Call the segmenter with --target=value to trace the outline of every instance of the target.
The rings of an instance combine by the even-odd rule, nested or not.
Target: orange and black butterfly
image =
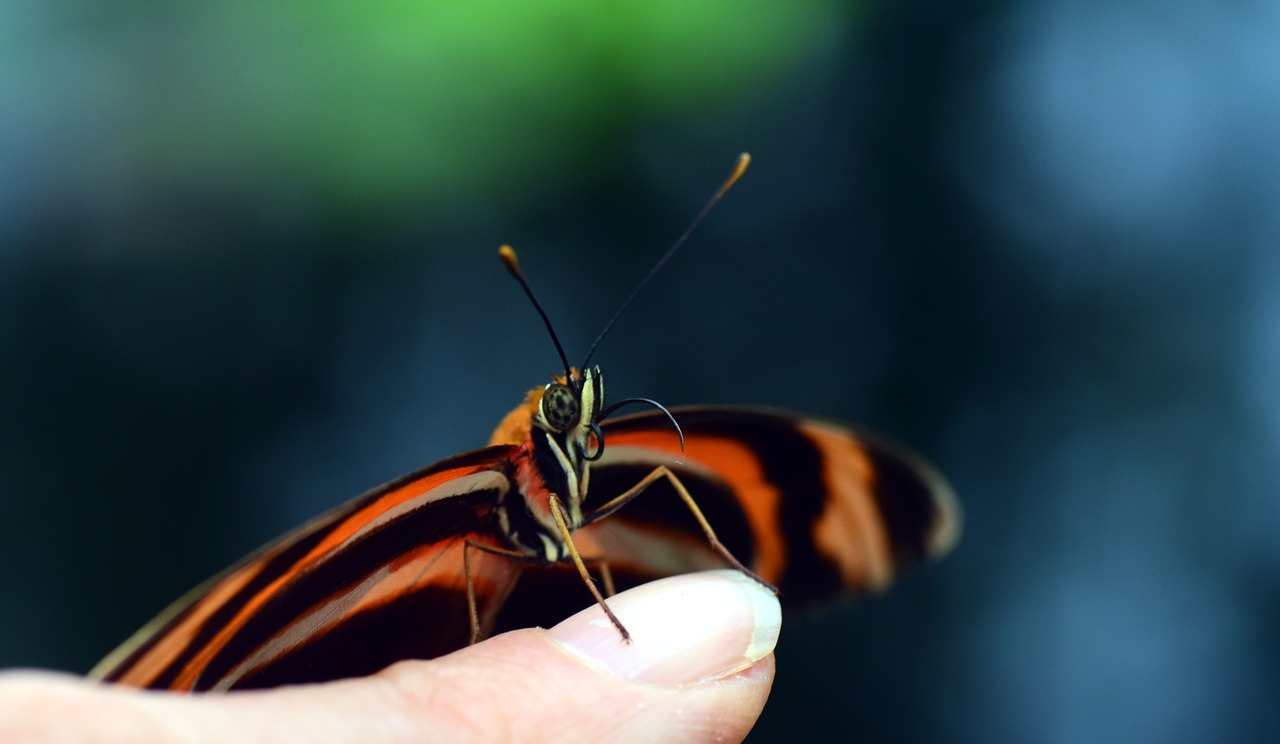
[[[719,407],[664,408],[648,399],[629,399],[607,406],[600,367],[572,368],[551,332],[565,369],[501,421],[488,447],[450,458],[381,486],[278,539],[180,599],[97,666],[90,676],[135,686],[181,690],[222,690],[318,681],[370,674],[400,660],[434,658],[506,629],[553,624],[584,604],[584,581],[626,641],[628,635],[591,579],[593,569],[609,592],[664,576],[731,565],[778,589],[785,604],[795,605],[843,594],[880,590],[905,569],[949,550],[959,534],[959,515],[950,487],[931,465],[907,449],[880,437],[825,420],[770,409]],[[508,247],[501,256],[551,329]],[[746,167],[745,157],[695,221],[694,227]],[[620,406],[647,403],[654,411],[614,417]],[[651,271],[642,286],[686,239],[692,226]]]

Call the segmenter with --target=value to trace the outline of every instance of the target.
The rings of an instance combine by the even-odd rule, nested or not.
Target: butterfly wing
[[[513,447],[495,446],[446,460],[378,488],[270,544],[179,600],[99,665],[90,676],[138,686],[184,690],[220,690],[316,681],[369,674],[405,658],[432,658],[465,646],[470,633],[462,553],[466,541],[497,547],[506,546],[492,510],[513,489]],[[730,551],[779,588],[790,605],[883,586],[909,567],[948,550],[959,533],[959,512],[948,484],[925,460],[897,444],[841,425],[766,409],[690,408],[673,410],[685,434],[685,452],[664,414],[624,416],[604,424],[605,454],[591,469],[588,507],[601,505],[629,489],[658,466],[667,466],[679,478]],[[579,529],[574,538],[583,555],[607,560],[621,588],[659,577],[724,565],[668,482],[660,480],[618,513]],[[564,565],[528,570],[506,558],[475,549],[471,556],[482,635],[515,627],[552,624],[590,602],[577,574]]]
[[[842,594],[881,590],[908,568],[949,551],[959,535],[960,512],[950,486],[931,464],[905,447],[876,435],[833,422],[769,409],[700,407],[671,410],[684,433],[685,450],[665,414],[654,412],[611,419],[603,426],[605,453],[591,471],[588,507],[602,505],[659,466],[667,466],[682,481],[729,551],[781,590],[783,600],[793,605]],[[641,580],[724,564],[708,547],[704,535],[668,482],[662,479],[614,515],[579,530],[581,547],[608,559],[611,568]]]
[[[513,488],[510,446],[496,446],[454,457],[393,481],[325,514],[263,548],[179,600],[95,668],[90,676],[137,686],[183,690],[220,690],[318,681],[369,674],[401,659],[435,657],[467,645],[470,630],[462,550],[465,541],[504,547],[492,509]],[[521,571],[521,564],[475,549],[470,554],[482,632],[487,630]]]

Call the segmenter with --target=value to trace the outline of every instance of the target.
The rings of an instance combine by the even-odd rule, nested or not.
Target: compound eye
[[[580,406],[578,397],[572,389],[565,385],[558,383],[552,383],[546,389],[541,401],[541,410],[544,417],[550,427],[557,432],[564,432],[577,425],[580,419]]]

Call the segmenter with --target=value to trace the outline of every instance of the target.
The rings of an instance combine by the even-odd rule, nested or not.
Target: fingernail
[[[606,600],[632,637],[627,644],[598,606],[590,607],[548,630],[548,635],[589,664],[624,678],[651,684],[685,684],[728,676],[751,666],[775,650],[782,617],[777,598],[757,582],[736,571],[724,570],[677,576],[642,585]]]

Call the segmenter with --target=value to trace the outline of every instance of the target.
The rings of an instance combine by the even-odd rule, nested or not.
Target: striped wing
[[[874,435],[831,422],[768,409],[699,407],[672,409],[686,437],[682,463],[679,439],[666,416],[656,412],[611,419],[603,425],[606,452],[591,470],[587,508],[600,505],[626,490],[659,465],[670,467],[692,495],[718,535],[733,554],[781,590],[783,600],[791,606],[843,594],[879,591],[909,567],[948,551],[959,535],[960,513],[951,488],[934,467],[909,449]],[[616,514],[581,529],[575,538],[584,553],[604,556],[623,586],[667,575],[725,565],[708,547],[705,537],[667,481],[659,481]],[[498,623],[519,624],[511,615],[521,609],[524,580]]]
[[[467,645],[469,630],[462,548],[465,541],[504,546],[492,509],[512,488],[512,446],[497,446],[452,458],[385,485],[325,515],[269,545],[178,601],[99,665],[90,676],[137,686],[183,690],[220,690],[316,681],[369,674],[405,658],[434,658]],[[782,590],[784,601],[796,604],[853,592],[879,590],[912,565],[947,552],[959,534],[959,512],[949,486],[927,462],[900,445],[832,423],[764,409],[690,408],[673,410],[686,436],[685,454],[665,415],[647,414],[617,418],[604,424],[606,451],[590,472],[589,506],[605,504],[662,464],[675,471],[729,550]],[[617,514],[578,530],[574,540],[585,556],[606,559],[621,588],[662,576],[724,566],[668,483],[659,481]],[[471,552],[482,635],[516,627],[553,624],[591,601],[575,572],[568,566],[528,567],[482,551]]]
[[[466,540],[502,546],[492,509],[512,488],[510,446],[495,446],[451,458],[382,486],[318,518],[265,547],[179,600],[96,667],[89,676],[137,686],[181,690],[220,690],[328,680],[373,673],[402,658],[432,658],[467,645],[469,629],[462,547]],[[483,632],[491,623],[518,576],[522,566],[482,551],[470,551]]]

